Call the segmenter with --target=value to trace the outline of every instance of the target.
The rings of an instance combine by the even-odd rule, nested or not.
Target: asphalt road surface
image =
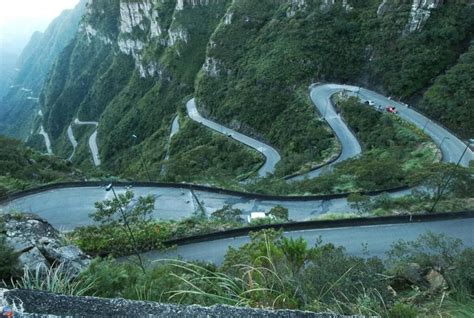
[[[474,225],[474,217],[470,219],[413,223],[336,228],[286,232],[284,236],[295,238],[302,237],[308,242],[308,246],[313,246],[320,237],[324,243],[332,243],[338,246],[344,246],[348,254],[356,256],[377,256],[383,258],[394,242],[402,239],[406,241],[414,240],[420,235],[429,231],[462,240],[465,247],[474,247],[474,235],[472,229]],[[186,260],[197,260],[221,264],[229,247],[237,248],[250,241],[247,236],[183,245],[168,251],[154,251],[143,254],[147,260],[152,261],[163,259],[173,259],[180,257]]]
[[[74,124],[79,125],[93,125],[97,128],[96,129],[91,135],[88,142],[89,146],[92,156],[94,165],[96,166],[100,166],[101,164],[101,160],[100,160],[98,148],[97,143],[97,134],[98,122],[93,121],[89,121],[83,122],[76,118],[74,122]]]
[[[71,154],[68,159],[69,161],[72,160],[72,159],[74,155],[78,144],[77,140],[76,140],[73,132],[72,125],[69,125],[67,132],[68,138],[73,148],[73,150]]]
[[[43,136],[47,150],[48,155],[49,154],[53,154],[52,148],[51,146],[51,142],[49,136],[44,129],[43,125],[41,125],[40,128],[39,134],[41,134]]]
[[[375,101],[376,106],[380,105],[384,111],[387,106],[395,106],[398,113],[397,115],[406,120],[412,123],[429,135],[438,146],[438,148],[442,142],[441,149],[443,156],[443,161],[446,162],[457,163],[466,149],[467,145],[446,129],[423,115],[417,112],[405,104],[397,102],[375,92],[362,88],[361,87],[359,95],[361,99]],[[468,148],[459,164],[466,167],[469,166],[469,162],[474,159],[474,152]]]
[[[70,230],[77,226],[93,224],[88,215],[94,211],[94,203],[111,197],[111,193],[105,191],[105,187],[80,187],[78,188],[65,188],[46,191],[13,200],[0,207],[0,212],[21,212],[34,213],[45,219],[55,227],[65,231]],[[294,201],[288,200],[263,200],[231,195],[214,193],[203,191],[194,191],[195,195],[208,215],[226,205],[230,205],[243,211],[244,219],[252,212],[259,211],[266,212],[276,205],[281,205],[289,210],[289,218],[296,221],[302,221],[309,220],[326,213],[344,214],[353,211],[345,198],[326,200]],[[198,205],[190,190],[164,187],[133,187],[133,191],[137,197],[141,195],[153,195],[155,199],[155,208],[153,214],[154,218],[166,220],[186,218],[199,211]],[[397,197],[409,194],[410,190],[389,194],[392,196]],[[117,194],[127,190],[122,187],[115,187]]]
[[[313,170],[307,173],[287,179],[288,181],[295,181],[302,180],[306,178],[314,178],[324,173],[330,172],[335,164],[350,158],[356,157],[361,154],[362,149],[356,137],[348,127],[344,121],[334,108],[331,101],[331,96],[343,90],[353,91],[355,88],[347,85],[327,84],[329,85],[311,86],[310,89],[310,96],[314,105],[320,114],[326,121],[332,129],[341,145],[341,153],[337,160],[329,164]]]
[[[38,214],[60,229],[68,230],[80,225],[91,224],[88,214],[94,210],[94,202],[101,201],[108,195],[103,188],[82,187],[80,188],[66,188],[34,194],[8,202],[0,207],[3,212],[13,211],[30,212]],[[343,127],[342,122],[328,102],[331,94],[345,89],[368,100],[372,100],[381,105],[389,103],[398,108],[400,116],[424,128],[429,135],[440,143],[444,139],[442,147],[445,161],[456,162],[466,148],[465,144],[443,128],[431,122],[426,125],[428,119],[422,116],[406,106],[396,103],[376,93],[351,86],[330,84],[311,88],[311,96],[320,111],[327,119],[332,118],[334,127],[339,127],[340,132],[346,131],[345,138],[341,135],[342,145],[352,145],[351,149],[344,146],[340,160],[359,154],[360,149],[352,134]],[[257,211],[267,211],[272,207],[279,204],[289,209],[289,218],[299,221],[307,220],[326,213],[346,213],[352,211],[345,199],[302,201],[278,201],[251,199],[242,197],[201,191],[195,191],[196,196],[208,214],[228,204],[240,209],[246,214]],[[164,219],[178,219],[190,216],[198,209],[191,191],[164,187],[156,188],[135,188],[134,192],[138,195],[152,194],[156,199],[154,217]],[[232,134],[234,139],[250,144],[254,147],[262,147],[259,142],[201,117],[197,112],[194,104],[191,100],[187,105],[190,116],[209,127],[226,134]],[[271,171],[279,158],[278,153],[272,148],[266,148],[268,157],[263,174]],[[99,161],[95,140],[92,135],[90,141],[91,151],[97,154],[93,157]],[[465,154],[461,163],[466,165],[469,159],[473,158],[472,151],[468,150]],[[407,194],[411,191],[402,191],[389,195],[394,196],[402,196]],[[76,120],[76,124],[98,125],[96,122],[81,122]],[[118,193],[126,189],[117,188]]]
[[[199,114],[195,104],[195,99],[191,99],[186,105],[188,114],[191,119],[204,125],[218,132],[236,140],[254,149],[263,154],[265,158],[265,162],[258,172],[259,176],[263,177],[274,172],[276,164],[280,161],[281,158],[279,154],[275,149],[268,145],[252,138],[242,134],[224,126],[210,120],[206,119]]]

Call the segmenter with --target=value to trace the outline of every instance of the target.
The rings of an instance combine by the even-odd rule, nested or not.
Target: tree
[[[274,219],[280,219],[286,221],[288,221],[289,217],[289,213],[288,209],[280,205],[278,205],[274,207],[267,213],[268,216],[272,216],[276,218]]]
[[[360,214],[367,213],[370,211],[371,207],[372,204],[369,196],[363,195],[359,193],[351,193],[347,198],[347,200],[351,209],[356,209],[359,215]]]
[[[460,198],[470,197],[470,195],[474,192],[473,169],[457,166],[453,164],[437,163],[431,163],[433,164],[425,165],[419,169],[418,173],[411,176],[410,183],[415,184],[419,183],[425,188],[427,193],[435,200],[440,200],[442,196],[448,197],[453,196]]]
[[[119,194],[117,196],[113,187],[109,187],[113,191],[114,197],[112,200],[105,200],[101,202],[96,202],[95,205],[96,211],[90,214],[90,216],[94,221],[99,222],[103,225],[112,226],[116,226],[120,228],[126,233],[129,238],[129,241],[138,259],[140,266],[145,273],[145,268],[140,254],[138,244],[134,232],[140,229],[142,225],[151,220],[151,214],[154,208],[155,199],[151,195],[144,197],[140,196],[137,200],[133,200],[135,194],[131,191],[127,191],[123,194]]]
[[[244,221],[243,220],[241,216],[243,212],[239,209],[232,208],[232,206],[230,205],[225,205],[224,207],[218,210],[217,210],[211,214],[211,218],[220,222],[236,222],[240,223]]]

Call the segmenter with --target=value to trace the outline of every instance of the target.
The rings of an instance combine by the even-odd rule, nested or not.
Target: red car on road
[[[387,112],[391,113],[396,114],[397,112],[396,108],[392,106],[387,106],[386,109]]]

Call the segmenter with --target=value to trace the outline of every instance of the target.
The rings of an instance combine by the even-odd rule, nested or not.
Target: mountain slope
[[[348,82],[374,88],[381,92],[416,101],[438,76],[456,64],[461,54],[467,51],[474,30],[474,8],[472,1],[461,4],[434,0],[405,2],[390,0],[353,1],[285,0],[272,1],[228,0],[199,1],[191,0],[129,0],[113,1],[89,0],[77,36],[61,53],[45,83],[39,100],[44,117],[37,117],[37,125],[43,124],[53,143],[54,152],[67,159],[73,150],[66,134],[70,125],[79,143],[74,161],[82,166],[91,166],[91,158],[87,145],[91,131],[73,124],[75,119],[98,122],[98,141],[103,168],[111,173],[135,179],[151,175],[152,179],[180,181],[227,181],[254,173],[261,160],[254,152],[224,136],[211,132],[190,122],[185,115],[185,102],[195,95],[200,113],[212,119],[270,144],[280,152],[282,159],[275,174],[279,177],[308,169],[337,154],[337,142],[326,124],[320,119],[308,97],[307,85],[320,81]],[[181,130],[170,139],[170,124],[178,114]]]
[[[205,175],[207,170],[213,170],[212,177],[221,174],[231,178],[253,170],[259,159],[244,147],[234,142],[228,148],[233,152],[218,154],[226,139],[221,136],[214,136],[201,127],[197,127],[186,120],[182,123],[180,134],[195,136],[193,147],[170,147],[171,162],[165,161],[170,126],[173,118],[184,105],[185,97],[193,94],[195,77],[204,62],[206,46],[212,33],[223,16],[230,1],[213,1],[209,2],[173,1],[122,1],[111,4],[99,1],[89,2],[87,11],[77,37],[62,53],[43,90],[42,106],[45,115],[44,120],[45,127],[52,138],[55,152],[65,157],[72,151],[69,141],[65,138],[67,128],[75,118],[99,121],[99,145],[101,158],[105,168],[133,177],[145,174],[139,161],[135,160],[140,152],[147,158],[147,167],[155,178],[161,174],[163,164],[169,165],[168,174],[164,177],[171,181],[176,178],[175,174],[195,177],[196,166],[202,168],[201,172]],[[203,165],[208,157],[220,157],[225,163],[230,161],[230,154],[247,157],[246,153],[250,154],[249,160],[238,161],[235,166],[217,168],[210,162]],[[176,173],[174,158],[191,157],[198,165],[191,165]],[[91,157],[84,146],[75,159],[80,164],[88,164]],[[88,136],[84,135],[78,142],[84,145]],[[132,134],[139,136],[137,140],[130,138]],[[181,142],[178,136],[175,141]]]
[[[206,61],[197,83],[197,95],[202,111],[218,121],[225,123],[243,131],[264,139],[281,150],[284,157],[279,171],[280,175],[291,173],[306,162],[323,159],[330,143],[320,123],[315,118],[312,105],[304,98],[307,94],[307,87],[311,82],[324,81],[349,82],[376,88],[384,92],[407,98],[418,94],[432,83],[432,79],[456,62],[457,57],[462,53],[473,34],[474,20],[473,6],[469,6],[428,1],[417,10],[431,13],[429,17],[418,21],[416,6],[401,4],[395,5],[394,1],[348,1],[348,6],[342,1],[332,5],[322,6],[320,1],[292,1],[278,7],[271,1],[260,1],[258,6],[251,0],[235,2],[227,13],[227,23],[221,24],[213,36]]]
[[[426,91],[420,104],[420,108],[430,117],[445,124],[449,128],[457,133],[462,137],[471,139],[474,135],[474,92],[473,88],[474,80],[474,45],[471,45],[469,51],[461,56],[457,64],[450,69],[444,74],[436,79],[435,83]]]
[[[0,108],[0,134],[8,135],[20,138],[25,139],[31,134],[32,124],[38,110],[38,98],[45,79],[55,60],[60,53],[76,34],[80,21],[85,9],[86,0],[82,0],[73,10],[66,10],[50,24],[44,33],[36,32],[33,35],[17,61],[17,65],[18,73],[13,77],[12,86],[5,96],[1,101]]]
[[[83,177],[82,173],[73,167],[66,161],[56,157],[45,155],[27,147],[19,141],[0,136],[0,199],[8,193],[23,190],[34,186],[43,185],[48,183],[64,181],[80,181]]]

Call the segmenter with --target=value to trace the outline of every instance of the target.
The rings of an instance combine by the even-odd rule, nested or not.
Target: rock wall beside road
[[[68,275],[75,276],[90,263],[89,257],[82,252],[77,246],[65,244],[61,233],[52,227],[49,223],[37,216],[32,214],[5,214],[0,217],[0,222],[3,223],[3,231],[2,235],[6,235],[6,243],[12,247],[19,255],[20,267],[32,270],[48,268],[52,266],[62,266],[63,271]]]

